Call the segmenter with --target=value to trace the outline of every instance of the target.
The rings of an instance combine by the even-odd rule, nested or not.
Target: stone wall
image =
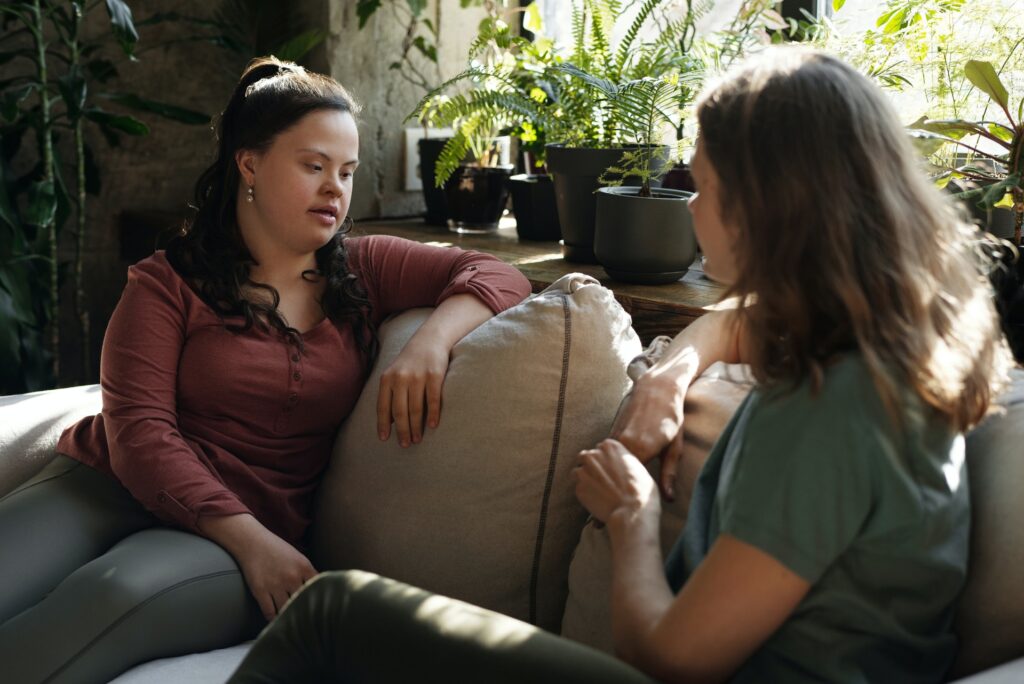
[[[346,86],[364,106],[361,124],[361,165],[356,177],[351,213],[354,218],[410,216],[424,211],[421,191],[408,192],[403,189],[404,169],[404,120],[426,92],[388,67],[399,58],[405,27],[401,22],[401,16],[384,7],[375,14],[363,29],[359,31],[354,2],[327,2],[329,34],[325,47],[329,73]],[[436,85],[465,68],[468,47],[484,14],[481,8],[461,8],[458,0],[430,0],[426,13],[439,29],[438,52],[438,68],[423,58],[416,61],[417,68]]]

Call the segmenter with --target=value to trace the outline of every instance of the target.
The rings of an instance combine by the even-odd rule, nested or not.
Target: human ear
[[[255,180],[256,170],[258,163],[258,156],[255,151],[242,149],[236,152],[235,159],[241,178],[245,184],[251,186],[255,185]]]

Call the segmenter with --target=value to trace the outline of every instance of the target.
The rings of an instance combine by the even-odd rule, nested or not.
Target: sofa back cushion
[[[712,447],[734,413],[754,385],[746,366],[715,363],[690,386],[684,402],[684,447],[672,502],[662,499],[660,535],[663,554],[667,554],[684,527],[692,491],[700,470]],[[569,573],[569,590],[561,635],[607,652],[613,652],[610,602],[611,580],[611,561],[610,544],[606,528],[597,527],[592,520],[585,527],[572,560]],[[635,377],[660,356],[668,340],[657,338],[630,368],[630,377]],[[647,464],[650,473],[657,479],[661,462],[656,459]]]
[[[426,309],[407,312],[381,326],[381,355],[357,405],[339,433],[330,465],[321,487],[312,535],[313,559],[319,569],[357,568],[370,571],[513,616],[557,632],[563,612],[569,559],[587,515],[575,498],[571,472],[577,453],[605,438],[621,399],[629,385],[625,366],[641,349],[628,317],[609,291],[587,275],[571,274],[479,327],[454,347],[445,381],[440,426],[426,432],[421,443],[402,450],[393,437],[382,444],[376,434],[376,404],[380,376],[430,312]]]
[[[1024,494],[1020,491],[1024,483],[1024,370],[1018,368],[1012,372],[1012,385],[999,401],[1005,412],[991,416],[968,435],[966,442],[969,486],[972,504],[971,547],[967,582],[958,605],[955,628],[960,638],[960,648],[953,672],[955,676],[967,675],[1024,655]]]

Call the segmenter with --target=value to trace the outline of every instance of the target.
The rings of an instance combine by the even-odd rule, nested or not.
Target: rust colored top
[[[197,533],[198,517],[251,513],[271,531],[298,547],[310,522],[312,496],[329,459],[337,429],[359,398],[368,369],[349,326],[337,327],[328,318],[302,335],[304,355],[278,332],[253,328],[241,334],[228,331],[223,321],[176,272],[161,251],[129,268],[128,282],[106,330],[101,363],[102,412],[68,427],[59,440],[58,451],[117,478],[144,506],[163,521]],[[415,307],[434,306],[453,294],[473,293],[496,314],[520,302],[530,291],[528,281],[515,269],[486,254],[426,245],[389,236],[349,237],[350,265],[369,295],[374,325],[393,313]]]

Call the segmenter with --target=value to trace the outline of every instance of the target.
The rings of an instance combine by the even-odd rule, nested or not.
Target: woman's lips
[[[322,222],[323,225],[330,226],[335,224],[335,216],[330,212],[322,210],[310,210],[309,212]]]

